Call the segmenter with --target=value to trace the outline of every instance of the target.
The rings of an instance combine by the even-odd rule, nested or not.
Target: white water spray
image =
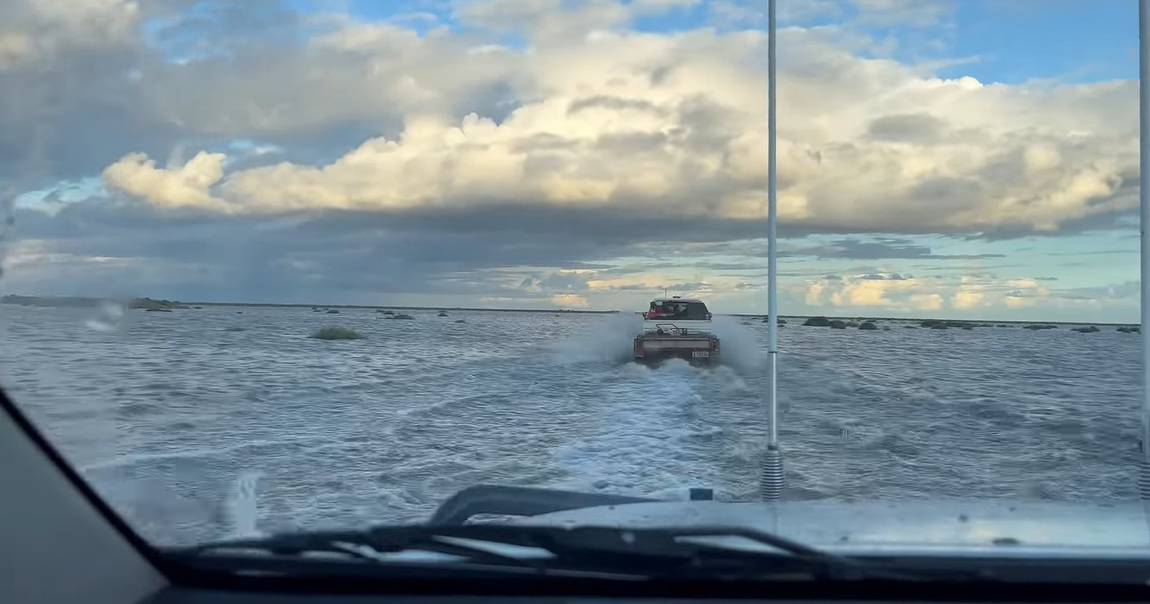
[[[263,474],[253,471],[246,471],[241,473],[233,484],[225,503],[225,510],[229,526],[229,536],[233,538],[246,538],[257,537],[261,534],[257,527],[259,513],[257,497],[258,482]]]
[[[740,321],[730,317],[719,317],[712,320],[711,331],[720,339],[720,355],[721,363],[734,369],[740,373],[746,375],[762,371],[766,365],[766,352],[763,348],[761,337],[750,327],[742,325]]]
[[[622,313],[614,315],[609,315],[594,323],[586,329],[556,343],[553,348],[561,362],[577,363],[588,362],[628,361],[632,358],[634,338],[642,333],[642,320],[639,315],[628,313]]]

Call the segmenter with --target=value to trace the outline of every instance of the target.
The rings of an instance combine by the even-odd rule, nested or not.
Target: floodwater
[[[211,306],[168,313],[133,310],[0,306],[0,383],[103,495],[147,537],[163,543],[189,543],[246,530],[270,531],[424,520],[450,494],[473,484],[527,485],[683,499],[689,487],[712,487],[721,500],[753,500],[765,434],[765,325],[756,319],[718,318],[715,327],[723,342],[723,365],[700,369],[675,360],[654,369],[630,362],[631,338],[641,322],[631,315],[461,311],[439,318],[434,311],[408,311],[415,320],[390,320],[370,309],[344,309],[337,315],[296,308]],[[1105,327],[1098,333],[994,327],[943,331],[905,328],[902,321],[879,321],[879,332],[805,327],[795,321],[780,330],[780,431],[787,471],[788,497],[841,500],[893,500],[964,497],[1106,502],[1135,499],[1139,382],[1138,336]],[[325,325],[355,329],[363,339],[322,341],[308,336]]]

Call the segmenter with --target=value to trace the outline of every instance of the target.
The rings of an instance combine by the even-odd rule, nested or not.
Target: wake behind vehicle
[[[682,359],[694,364],[708,364],[718,360],[720,349],[719,338],[710,331],[712,315],[701,300],[676,297],[668,299],[656,299],[651,302],[649,310],[643,313],[644,331],[634,339],[633,358],[636,362],[655,363],[674,358]]]

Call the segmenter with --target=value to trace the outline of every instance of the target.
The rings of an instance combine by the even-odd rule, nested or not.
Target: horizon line
[[[290,308],[327,308],[456,311],[472,311],[543,313],[598,314],[614,314],[631,312],[638,314],[643,311],[628,311],[616,309],[607,310],[587,308],[576,309],[562,308],[526,308],[439,306],[416,306],[373,304],[326,304],[304,303],[240,302],[221,302],[189,301],[142,296],[128,297],[50,296],[38,295],[6,294],[0,298],[0,303],[8,303],[7,298],[25,298],[49,300],[55,299],[88,300],[95,302],[119,299],[165,301],[183,305],[197,306],[228,306]],[[779,318],[801,318],[824,317],[830,319],[866,319],[896,321],[920,321],[937,320],[961,323],[992,323],[1133,326],[1140,326],[1140,322],[1078,321],[1025,319],[1004,319],[925,317],[898,317],[867,314],[842,315],[820,314],[780,314]],[[767,318],[766,313],[731,312],[733,313],[714,313],[718,316]]]

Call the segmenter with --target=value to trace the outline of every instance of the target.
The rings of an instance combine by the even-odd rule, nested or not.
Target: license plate
[[[692,351],[692,358],[710,358],[710,351]]]

